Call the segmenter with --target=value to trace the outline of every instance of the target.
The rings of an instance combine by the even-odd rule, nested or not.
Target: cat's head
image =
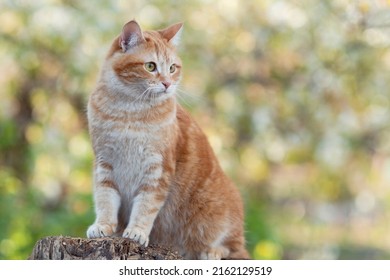
[[[109,64],[109,79],[107,79],[117,90],[141,101],[151,100],[162,100],[168,98],[173,95],[181,77],[181,61],[177,54],[176,49],[179,42],[183,24],[179,23],[172,25],[165,29],[156,31],[142,31],[138,23],[134,20],[125,24],[119,37],[115,40],[107,57]]]

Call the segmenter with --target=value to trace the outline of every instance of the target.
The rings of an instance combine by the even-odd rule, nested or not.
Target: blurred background
[[[361,1],[259,0],[243,1],[235,0],[149,1],[131,0],[109,1],[43,0],[0,0],[0,259],[27,259],[37,239],[52,235],[85,236],[86,229],[94,220],[91,174],[93,157],[86,123],[86,104],[89,93],[93,90],[103,59],[114,37],[119,34],[124,23],[135,17],[144,29],[158,29],[183,20],[185,25],[180,53],[184,64],[184,74],[178,98],[203,127],[224,169],[240,188],[245,202],[248,249],[254,259],[390,259],[390,94],[390,1],[380,0]]]

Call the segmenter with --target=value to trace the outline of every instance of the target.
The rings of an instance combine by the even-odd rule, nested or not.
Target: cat
[[[225,258],[248,259],[249,255],[245,247],[243,203],[239,192],[232,182],[223,172],[204,133],[196,122],[176,100],[175,91],[181,79],[182,63],[177,54],[177,48],[183,28],[182,23],[172,25],[165,29],[157,31],[142,31],[137,21],[133,20],[125,24],[119,37],[115,39],[104,62],[96,88],[89,97],[87,114],[90,135],[95,156],[94,167],[94,196],[96,220],[87,230],[87,238],[95,238],[109,236],[120,236],[132,239],[147,247],[150,242],[171,247],[176,250],[186,259],[220,259]]]

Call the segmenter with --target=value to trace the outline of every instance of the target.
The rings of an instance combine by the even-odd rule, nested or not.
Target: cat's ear
[[[183,23],[181,22],[182,23],[177,23],[170,26],[158,32],[170,43],[176,47],[179,45],[183,28]]]
[[[145,41],[144,37],[143,36],[142,31],[139,25],[135,20],[131,20],[123,26],[122,32],[119,38],[119,44],[124,52],[125,52],[129,49]]]

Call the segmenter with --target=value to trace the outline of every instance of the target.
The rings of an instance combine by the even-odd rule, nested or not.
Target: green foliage
[[[245,199],[248,246],[254,258],[268,259],[293,258],[387,258],[390,247],[387,243],[390,202],[390,162],[389,158],[390,126],[389,96],[390,38],[386,22],[390,7],[386,1],[306,1],[237,0],[147,1],[95,1],[93,8],[86,1],[56,0],[28,1],[21,0],[0,2],[0,196],[0,259],[26,259],[36,240],[47,235],[65,235],[84,236],[87,226],[93,221],[91,172],[92,166],[92,153],[87,130],[85,111],[88,94],[92,90],[107,49],[126,21],[135,18],[147,29],[160,28],[179,21],[185,21],[185,31],[180,52],[184,63],[184,74],[179,98],[203,127],[223,167],[241,189]]]

